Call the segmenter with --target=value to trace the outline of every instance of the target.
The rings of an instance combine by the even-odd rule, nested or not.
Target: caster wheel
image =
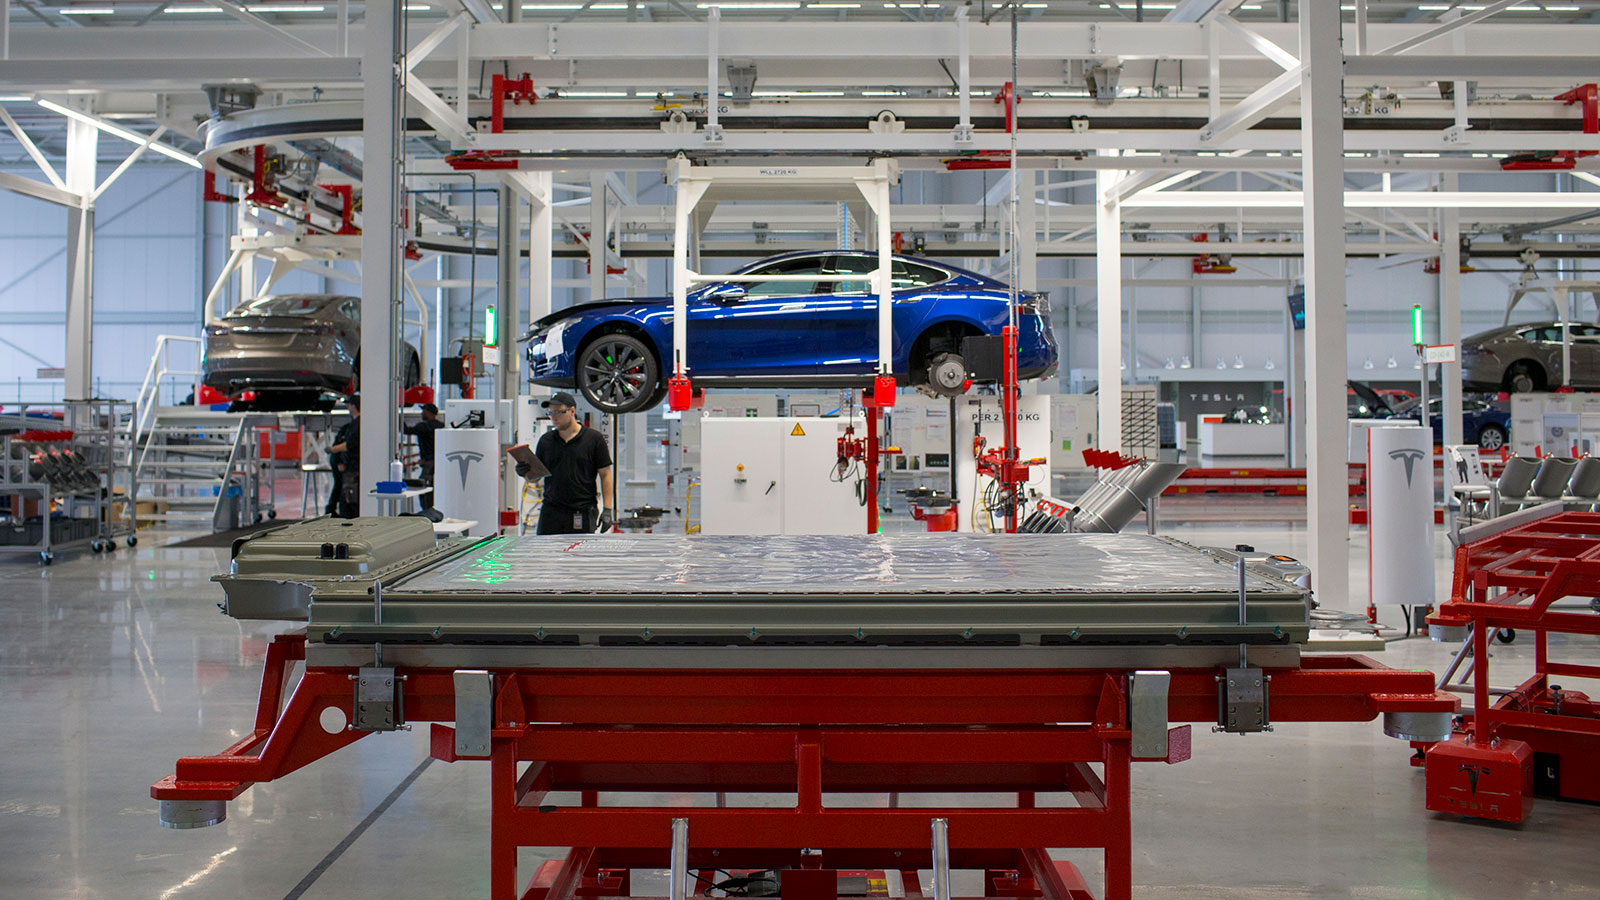
[[[117,541],[114,539],[108,539],[105,544],[105,548],[107,552],[113,551],[117,549]]]
[[[1504,644],[1510,644],[1514,642],[1516,638],[1516,629],[1506,628],[1498,630],[1495,636],[1498,641]]]
[[[276,519],[276,510],[272,510],[267,513],[267,518],[272,520]]]
[[[138,540],[136,536],[131,535],[126,538],[126,546],[131,547],[129,548],[136,546]]]
[[[105,541],[97,540],[92,540],[89,546],[92,552],[97,553],[103,553],[106,549]]]
[[[53,553],[45,551],[41,551],[40,556],[40,561],[42,565],[48,566],[52,564],[54,557]]]

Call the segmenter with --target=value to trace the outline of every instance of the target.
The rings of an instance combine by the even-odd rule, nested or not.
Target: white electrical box
[[[972,531],[974,497],[981,500],[981,490],[987,479],[978,480],[973,452],[974,435],[979,432],[986,440],[988,449],[998,449],[1004,442],[1003,419],[999,397],[958,397],[955,427],[957,444],[956,475],[960,508],[959,531]],[[1051,449],[1050,414],[1050,395],[1026,395],[1019,398],[1017,410],[1017,437],[1020,459],[1049,458]],[[1050,483],[1048,465],[1032,469],[1032,486],[1042,493],[1049,493]],[[984,518],[981,512],[977,515],[981,523]]]
[[[1095,395],[1067,394],[1063,395],[1050,395],[1050,466],[1052,470],[1083,470],[1088,468],[1083,456],[1082,450],[1096,447],[1098,412],[1098,399]]]
[[[838,418],[781,417],[708,417],[701,420],[700,491],[698,500],[702,535],[825,534],[865,534],[867,510],[858,497],[856,482],[865,476],[865,464],[857,463],[842,477],[837,468],[837,440],[853,420]],[[865,437],[865,419],[853,419],[856,437]]]

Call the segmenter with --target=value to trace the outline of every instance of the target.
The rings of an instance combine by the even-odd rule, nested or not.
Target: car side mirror
[[[747,288],[741,284],[721,284],[709,291],[707,297],[710,301],[723,304],[737,302],[745,298],[747,294]]]

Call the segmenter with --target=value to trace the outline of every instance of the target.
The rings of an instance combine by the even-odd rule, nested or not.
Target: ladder
[[[230,484],[236,484],[244,494],[239,500],[242,511],[253,509],[254,473],[246,456],[250,443],[245,440],[245,415],[184,407],[157,408],[140,446],[133,477],[135,500],[156,501],[156,511],[140,516],[145,519],[212,530],[218,519],[218,510],[226,500]],[[233,525],[225,523],[220,526],[225,530]]]

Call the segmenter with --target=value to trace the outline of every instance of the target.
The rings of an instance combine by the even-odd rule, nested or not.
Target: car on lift
[[[266,294],[242,303],[205,327],[201,365],[203,384],[233,399],[247,391],[261,393],[320,392],[353,393],[358,379],[360,352],[360,298],[329,294]],[[402,342],[401,369],[405,388],[421,383],[421,364],[417,348]]]
[[[1462,343],[1462,368],[1464,389],[1489,392],[1524,392],[1550,390],[1565,383],[1562,376],[1563,350],[1562,322],[1546,321],[1503,326],[1466,337]],[[1600,389],[1600,324],[1569,321],[1567,328],[1571,346],[1571,385],[1580,389]]]
[[[1482,451],[1499,451],[1509,440],[1511,415],[1481,400],[1463,398],[1462,440],[1468,443],[1476,443]],[[1383,419],[1394,418],[1417,419],[1418,398],[1411,394],[1398,401],[1383,395],[1393,393],[1389,391],[1380,392],[1363,383],[1351,381],[1349,387],[1348,412],[1351,418],[1370,418]],[[1436,441],[1442,438],[1442,402],[1440,397],[1431,397],[1429,403],[1429,421]]]
[[[767,282],[714,282],[688,292],[687,358],[691,377],[736,377],[749,386],[826,384],[831,376],[868,376],[876,370],[878,300],[869,275],[879,267],[876,252],[827,251],[793,253],[761,260],[731,274],[790,276],[790,280]],[[577,305],[540,318],[524,336],[530,380],[539,385],[578,390],[591,405],[606,414],[649,410],[665,397],[672,340],[672,299],[664,298],[606,300]],[[900,383],[948,397],[963,393],[968,379],[967,363],[961,356],[963,338],[1000,335],[1008,320],[1009,288],[1000,281],[930,260],[892,256],[892,370]],[[1045,295],[1022,291],[1018,304],[1018,373],[1024,379],[1045,377],[1056,371],[1058,354]]]

